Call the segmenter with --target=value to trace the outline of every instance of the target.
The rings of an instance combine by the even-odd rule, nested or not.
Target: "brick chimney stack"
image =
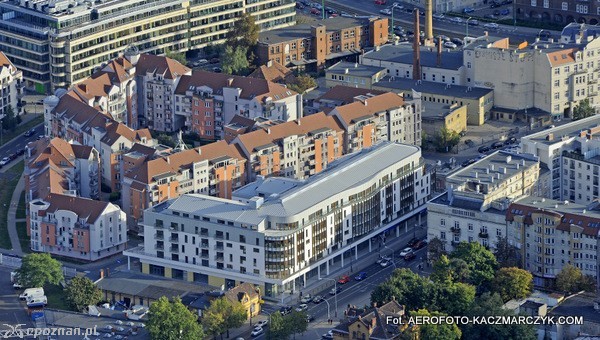
[[[437,50],[437,67],[441,67],[442,61],[442,41],[441,37],[438,37]]]
[[[426,0],[425,15],[425,46],[432,46],[434,41],[432,24],[433,20],[432,16],[433,8],[432,10],[433,5],[432,4],[433,0]]]
[[[413,56],[413,80],[420,80],[421,78],[420,50],[420,35],[419,14],[419,10],[415,8],[414,13],[414,23],[415,29],[414,27]]]

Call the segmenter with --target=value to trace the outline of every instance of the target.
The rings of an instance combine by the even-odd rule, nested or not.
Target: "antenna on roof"
[[[182,136],[182,132],[180,129],[177,136],[177,144],[174,150],[177,150],[182,151],[187,149],[186,145],[183,140]]]

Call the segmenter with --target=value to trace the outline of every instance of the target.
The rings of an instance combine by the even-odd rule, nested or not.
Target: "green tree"
[[[443,323],[438,325],[428,324],[419,326],[420,339],[452,340],[456,340],[461,339],[462,332],[461,331],[456,324]],[[445,314],[438,312],[431,312],[426,309],[419,309],[419,310],[411,312],[411,316],[444,316]]]
[[[293,311],[287,318],[283,318],[285,319],[288,331],[288,334],[292,334],[295,340],[295,334],[302,334],[307,331],[308,324],[307,319],[307,315],[305,312],[301,312]]]
[[[464,339],[508,339],[533,340],[537,338],[534,327],[530,325],[509,325],[467,324],[461,326]],[[475,317],[490,316],[503,316],[514,315],[513,311],[507,310],[502,307],[503,303],[502,299],[499,294],[492,294],[486,292],[476,299],[476,301],[466,315]]]
[[[20,118],[20,117],[16,116],[12,106],[8,105],[6,109],[4,117],[2,119],[2,128],[5,130],[11,130],[15,128],[19,122]]]
[[[570,264],[566,264],[562,269],[561,272],[557,274],[555,284],[555,288],[560,291],[564,292],[573,293],[584,290],[587,291],[594,291],[595,286],[594,279],[591,277],[584,275],[579,268],[575,267]]]
[[[47,284],[57,285],[64,280],[61,263],[54,259],[48,253],[36,253],[27,255],[22,258],[22,266],[16,271],[19,282],[25,287],[29,288],[38,287],[42,287]]]
[[[476,286],[481,286],[490,283],[494,277],[497,266],[497,262],[492,252],[477,242],[460,242],[455,249],[450,255],[451,258],[460,259],[466,262],[469,269],[469,277],[468,282]]]
[[[498,263],[499,267],[520,267],[520,259],[519,253],[517,248],[509,243],[507,237],[502,237],[504,238],[499,238],[495,248],[494,254]]]
[[[280,340],[280,339],[284,340],[290,337],[288,333],[289,329],[286,324],[286,321],[282,315],[277,312],[271,313],[269,326],[267,329],[267,338],[273,340]]]
[[[172,51],[170,51],[166,53],[166,57],[167,57],[176,61],[182,64],[182,65],[186,65],[187,63],[187,59],[185,53],[178,52]]]
[[[71,308],[78,311],[83,311],[89,305],[95,305],[102,300],[102,294],[100,290],[89,278],[82,276],[76,276],[70,281],[65,290],[66,299]]]
[[[241,47],[245,49],[250,50],[254,48],[258,41],[260,29],[258,25],[256,24],[253,16],[247,13],[243,13],[240,18],[235,21],[234,25],[227,35],[227,45],[234,47]]]
[[[453,130],[447,129],[446,127],[442,127],[438,133],[434,137],[434,144],[437,152],[450,152],[455,146],[459,144],[460,140],[460,134]]]
[[[574,108],[573,113],[573,120],[577,120],[589,117],[595,114],[595,110],[590,104],[590,102],[588,98],[585,99],[581,101],[580,101],[578,105]]]
[[[210,305],[205,312],[206,315],[210,315],[209,321],[206,325],[211,332],[211,334],[221,334],[227,331],[227,337],[229,337],[229,330],[235,328],[242,326],[248,317],[246,309],[244,308],[242,304],[236,301],[234,302],[224,297],[212,300]],[[222,320],[221,325],[216,321]]]
[[[371,302],[375,302],[378,305],[382,305],[390,301],[395,297],[399,304],[405,305],[408,310],[415,310],[421,308],[435,309],[438,307],[429,308],[435,303],[437,291],[434,283],[424,277],[422,277],[406,268],[395,270],[390,278],[375,288],[371,293]]]
[[[174,148],[177,144],[176,141],[170,136],[166,134],[162,133],[156,137],[156,138],[159,144],[160,144]]]
[[[492,283],[492,289],[501,296],[504,301],[508,301],[512,299],[521,299],[530,295],[533,289],[533,277],[531,273],[522,269],[514,267],[505,267],[507,268],[502,268],[497,271]]]
[[[179,297],[175,297],[172,302],[163,296],[153,303],[150,307],[148,315],[147,329],[152,339],[169,340],[192,340],[201,339],[205,336],[202,326],[198,323],[197,316],[183,305]]]
[[[208,310],[203,313],[201,322],[205,330],[215,338],[219,335],[225,332],[224,321],[223,315],[222,315],[217,312],[215,312]]]
[[[442,255],[446,254],[446,253],[444,249],[444,241],[441,240],[437,237],[433,237],[428,244],[428,259],[432,261],[434,263],[439,260]]]
[[[288,87],[292,90],[301,94],[305,93],[307,89],[313,88],[317,86],[317,84],[316,80],[309,75],[305,74],[303,74],[295,78],[293,82],[288,85]]]
[[[249,67],[249,63],[246,55],[248,51],[243,47],[234,47],[227,45],[223,53],[222,58],[223,71],[228,74],[233,74],[242,75],[246,73]]]
[[[456,282],[467,282],[470,276],[470,270],[468,264],[463,260],[459,258],[455,258],[449,259],[446,255],[442,255],[439,260],[434,263],[433,270],[431,277],[433,281],[441,283]]]
[[[464,315],[471,307],[475,300],[476,290],[474,286],[465,283],[457,282],[458,283],[440,284],[438,288],[437,300],[436,305],[439,310],[450,315]]]

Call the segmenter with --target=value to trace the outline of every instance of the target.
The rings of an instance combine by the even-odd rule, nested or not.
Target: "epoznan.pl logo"
[[[97,327],[84,329],[78,328],[53,327],[39,328],[20,328],[26,324],[9,325],[11,324],[2,324],[8,328],[0,330],[0,338],[18,338],[22,339],[26,337],[53,336],[85,336],[98,335]]]

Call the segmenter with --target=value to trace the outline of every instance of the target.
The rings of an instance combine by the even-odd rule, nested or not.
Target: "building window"
[[[545,8],[549,8],[549,0],[544,0],[543,3],[543,7]]]
[[[536,7],[537,5],[537,1],[535,0],[531,0],[531,2],[530,2],[532,7]]]
[[[576,12],[583,14],[587,14],[588,12],[588,7],[587,5],[583,5],[577,4],[576,7]]]
[[[566,10],[564,11],[568,10],[568,2],[562,2],[562,10]]]

